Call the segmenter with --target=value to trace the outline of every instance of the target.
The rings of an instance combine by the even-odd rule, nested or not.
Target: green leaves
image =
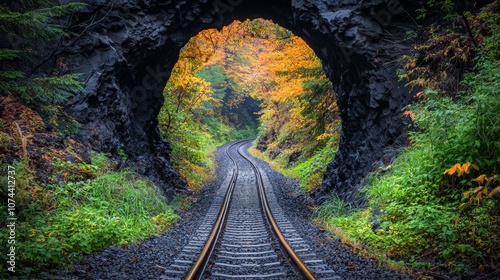
[[[428,0],[427,2],[426,0],[426,5],[431,8],[437,8],[441,10],[441,11],[445,13],[445,19],[450,20],[458,16],[457,15],[454,11],[455,10],[453,1],[451,0]],[[416,10],[417,14],[418,14],[417,19],[424,19],[427,15],[428,9],[424,7],[422,7]]]
[[[65,5],[45,7],[31,10],[13,11],[4,6],[0,11],[0,29],[9,34],[15,34],[26,39],[36,39],[42,41],[48,41],[56,39],[60,37],[69,37],[69,34],[63,30],[63,26],[51,23],[53,19],[82,9],[87,5],[85,3],[74,2]]]
[[[56,185],[49,185],[44,188],[50,189],[46,194],[52,209],[39,209],[38,201],[30,201],[30,207],[34,207],[33,213],[21,212],[25,216],[19,217],[20,226],[16,229],[18,238],[16,257],[20,268],[19,275],[25,275],[31,270],[39,271],[41,269],[70,263],[85,254],[91,253],[111,245],[128,244],[136,242],[153,234],[157,234],[171,228],[179,218],[174,212],[165,198],[154,185],[130,171],[112,172],[106,155],[100,154],[92,154],[92,164],[82,164],[78,168],[92,172],[94,177],[85,181],[71,182],[61,182]],[[75,172],[69,164],[60,162],[53,171],[62,174]],[[4,227],[0,232],[0,237],[4,237],[7,232]]]
[[[64,75],[44,75],[34,76],[35,72],[47,59],[52,54],[56,53],[56,46],[51,44],[54,40],[71,37],[65,30],[65,26],[54,23],[57,18],[82,9],[86,5],[78,2],[58,5],[50,1],[34,0],[13,4],[0,4],[0,30],[7,35],[0,50],[0,61],[2,65],[0,69],[0,91],[10,94],[20,99],[27,105],[38,106],[39,111],[45,114],[54,121],[57,117],[57,105],[65,101],[83,87],[78,74]]]
[[[19,50],[5,49],[0,49],[0,60],[12,60],[18,58],[20,54],[20,52]]]
[[[309,192],[314,190],[319,187],[323,179],[324,173],[328,164],[332,161],[334,157],[337,150],[337,145],[331,137],[328,142],[325,146],[320,149],[316,150],[313,155],[307,158],[298,161],[294,166],[290,168],[285,171],[286,175],[289,175],[298,179],[301,187],[304,191]]]
[[[437,255],[427,267],[432,267],[441,262],[459,274],[464,274],[478,266],[487,259],[499,259],[498,249],[500,226],[499,218],[500,208],[498,177],[500,165],[500,90],[500,63],[498,59],[498,32],[484,39],[485,45],[478,52],[479,56],[475,69],[467,73],[462,83],[468,89],[457,93],[452,87],[444,87],[432,81],[441,82],[444,78],[437,74],[430,78],[427,71],[420,72],[414,58],[405,57],[405,69],[399,72],[402,77],[410,80],[409,86],[425,86],[417,95],[418,100],[406,110],[406,114],[412,117],[411,145],[405,149],[393,165],[392,170],[384,175],[373,174],[363,191],[370,202],[368,208],[352,214],[334,210],[339,201],[331,200],[322,206],[318,217],[330,229],[340,236],[347,236],[348,241],[360,241],[382,256],[388,253],[407,257],[407,261],[414,264],[420,260],[428,261],[430,255]],[[499,30],[497,10],[500,2],[496,1],[480,12],[482,30]],[[429,41],[441,42],[444,50],[451,48],[462,40],[445,42],[435,29],[428,32],[439,36],[430,36]],[[432,57],[443,57],[444,53],[427,52],[428,40],[415,46],[420,55],[429,55],[429,62]],[[432,5],[449,10],[450,1],[427,1]],[[450,69],[450,61],[443,60],[441,66]],[[374,218],[372,213],[376,210],[381,213]],[[454,34],[458,38],[464,35]],[[444,88],[452,89],[444,92]]]

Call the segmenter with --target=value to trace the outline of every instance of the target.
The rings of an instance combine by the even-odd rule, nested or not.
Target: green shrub
[[[93,154],[91,167],[77,167],[91,170],[96,178],[85,181],[61,181],[56,185],[47,186],[49,199],[47,205],[43,205],[38,201],[32,201],[30,207],[19,207],[16,249],[19,275],[26,275],[31,272],[57,265],[68,264],[76,260],[82,255],[91,253],[111,245],[129,244],[137,242],[153,234],[157,234],[169,229],[179,218],[165,199],[159,192],[157,187],[134,173],[126,170],[117,172],[110,171],[108,159],[102,154]],[[5,241],[8,233],[5,229],[0,230],[0,235]],[[70,167],[62,164],[59,171],[64,172],[63,167],[68,168],[68,172],[75,171]],[[3,273],[7,270],[2,266],[6,263],[3,255],[1,267]],[[6,216],[4,207],[1,212]]]
[[[500,230],[500,182],[498,178],[500,157],[500,119],[497,114],[500,110],[500,61],[489,60],[486,54],[479,59],[475,73],[468,73],[465,80],[470,90],[452,99],[431,90],[423,91],[420,101],[407,110],[413,113],[415,131],[410,134],[412,143],[394,163],[390,172],[383,175],[373,174],[363,191],[368,199],[369,205],[367,209],[349,213],[337,210],[344,205],[335,198],[321,206],[316,212],[316,216],[332,231],[352,241],[361,242],[373,250],[394,256],[404,256],[409,261],[418,262],[418,256],[437,255],[435,261],[443,260],[457,273],[464,274],[487,257],[497,261],[500,257],[499,239],[497,234]]]
[[[302,189],[307,192],[312,191],[318,187],[319,187],[323,179],[323,176],[327,166],[333,159],[338,148],[333,146],[333,138],[324,147],[313,153],[311,157],[302,160],[297,162],[295,166],[285,172],[289,175],[298,179],[300,183]]]

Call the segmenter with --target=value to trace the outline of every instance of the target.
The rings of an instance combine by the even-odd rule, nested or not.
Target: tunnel
[[[397,79],[398,59],[410,46],[403,41],[407,31],[415,27],[409,11],[414,11],[420,1],[378,0],[373,1],[331,0],[266,0],[195,0],[191,1],[145,0],[136,1],[122,0],[109,1],[93,0],[83,11],[72,17],[73,32],[78,34],[73,44],[69,45],[62,54],[67,62],[60,70],[66,73],[81,73],[86,87],[66,104],[67,111],[80,123],[79,140],[89,146],[104,152],[117,153],[121,148],[127,153],[131,166],[147,177],[158,178],[158,183],[168,197],[187,192],[186,183],[173,168],[169,158],[169,144],[161,138],[156,117],[164,101],[163,89],[178,58],[181,48],[200,31],[210,28],[220,28],[234,21],[259,18],[271,20],[304,39],[322,61],[323,68],[336,93],[342,124],[342,133],[337,154],[326,170],[322,185],[311,196],[318,204],[332,192],[353,203],[358,199],[355,194],[363,177],[373,170],[374,163],[383,160],[386,150],[394,150],[407,144],[406,123],[401,109],[411,101],[408,89]]]

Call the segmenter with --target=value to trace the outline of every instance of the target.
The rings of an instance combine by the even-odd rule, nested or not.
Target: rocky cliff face
[[[162,90],[178,57],[179,50],[193,35],[204,29],[223,26],[237,19],[256,18],[260,17],[272,20],[302,37],[323,61],[325,71],[330,78],[337,92],[343,125],[339,150],[334,161],[329,165],[321,188],[313,196],[318,201],[333,190],[343,197],[351,199],[359,179],[372,170],[373,163],[381,160],[385,148],[406,143],[405,126],[401,110],[410,100],[402,84],[397,82],[395,60],[405,48],[402,38],[411,21],[405,10],[414,11],[415,1],[381,0],[368,1],[340,0],[294,0],[290,1],[272,0],[194,0],[190,1],[148,0],[88,0],[89,5],[85,11],[72,18],[76,25],[74,32],[83,34],[64,53],[67,62],[64,71],[82,73],[86,83],[85,90],[67,104],[67,111],[82,124],[80,139],[98,150],[115,153],[123,148],[133,164],[143,174],[162,179],[167,196],[186,191],[185,183],[172,167],[169,158],[169,145],[160,137],[156,118],[163,101]]]

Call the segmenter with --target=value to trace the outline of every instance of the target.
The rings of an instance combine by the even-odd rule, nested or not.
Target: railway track
[[[220,188],[214,195],[214,199],[211,206],[197,231],[193,233],[188,244],[175,256],[174,260],[165,271],[164,279],[341,279],[327,265],[323,260],[317,258],[315,253],[296,231],[279,205],[266,174],[258,168],[242,149],[250,140],[234,142],[226,147],[226,153],[233,166],[232,171],[226,177]]]

